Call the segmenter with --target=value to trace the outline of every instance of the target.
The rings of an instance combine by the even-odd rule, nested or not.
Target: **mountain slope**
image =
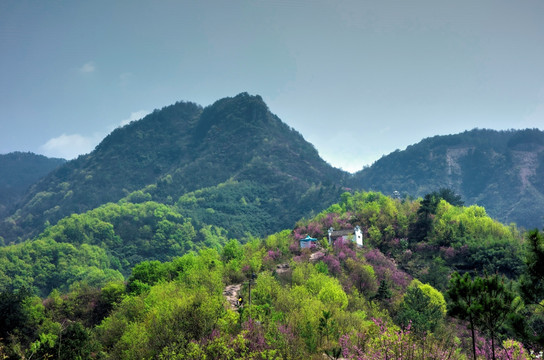
[[[477,204],[485,207],[491,216],[505,223],[514,222],[527,228],[544,227],[544,132],[537,129],[499,131],[474,129],[460,134],[427,138],[403,151],[398,150],[382,158],[369,167],[355,174],[351,181],[351,187],[378,190],[390,195],[394,190],[414,196],[421,196],[442,187],[450,188],[461,195],[466,204]]]
[[[66,162],[64,159],[48,158],[44,156],[31,153],[15,152],[0,155],[0,217],[22,197],[27,189],[33,184],[53,170]]]
[[[273,218],[277,219],[263,228],[262,232],[273,232],[292,224],[311,210],[318,211],[332,203],[341,190],[339,186],[347,174],[331,166],[321,159],[314,147],[270,112],[260,97],[242,93],[235,97],[223,99],[204,109],[195,104],[181,102],[155,111],[144,118],[112,132],[89,154],[69,162],[49,175],[33,187],[20,203],[19,209],[1,224],[0,233],[8,242],[17,241],[38,234],[48,222],[53,223],[72,213],[81,213],[108,202],[114,202],[126,196],[131,201],[150,200],[172,204],[182,195],[199,189],[213,187],[231,180],[244,185],[250,182],[264,188],[266,199],[261,198]],[[242,236],[248,230],[243,228],[230,235]],[[305,200],[310,198],[312,202],[308,204]]]

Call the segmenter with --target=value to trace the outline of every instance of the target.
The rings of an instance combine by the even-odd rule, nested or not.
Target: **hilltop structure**
[[[348,238],[357,243],[358,246],[363,247],[363,235],[360,226],[356,226],[354,229],[336,230],[332,227],[328,229],[328,238],[329,244],[333,244],[335,240],[341,237],[348,239]]]

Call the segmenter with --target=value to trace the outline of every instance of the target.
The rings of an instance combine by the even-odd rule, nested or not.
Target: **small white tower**
[[[354,229],[354,234],[355,240],[357,245],[361,247],[363,246],[363,235],[360,226],[357,225]]]

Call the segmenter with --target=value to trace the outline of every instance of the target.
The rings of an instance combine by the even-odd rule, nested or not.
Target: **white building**
[[[356,242],[357,245],[361,247],[363,246],[363,234],[360,226],[356,226],[354,229],[344,230],[335,230],[331,227],[328,231],[328,238],[329,244],[333,245],[333,243],[337,238],[342,237],[349,239],[352,241]]]

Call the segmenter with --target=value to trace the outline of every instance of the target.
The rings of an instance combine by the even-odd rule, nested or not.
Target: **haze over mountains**
[[[80,213],[105,203],[117,201],[126,196],[133,202],[150,200],[172,204],[183,194],[205,188],[207,198],[201,201],[198,193],[193,217],[205,217],[213,211],[212,224],[220,222],[232,223],[227,219],[221,221],[223,211],[227,217],[237,216],[232,207],[228,208],[231,202],[245,202],[248,207],[244,210],[259,218],[244,224],[242,229],[234,230],[238,225],[230,224],[231,236],[243,236],[245,232],[263,234],[284,228],[313,210],[318,212],[334,201],[342,190],[340,186],[347,174],[334,168],[321,159],[314,147],[270,112],[260,97],[243,93],[235,97],[223,99],[204,109],[193,103],[180,102],[156,111],[141,120],[115,130],[102,141],[93,152],[68,163],[50,174],[32,187],[21,202],[18,210],[2,223],[0,232],[8,242],[20,240],[39,234],[47,222],[52,224],[71,213]],[[227,184],[238,192],[236,199],[220,200],[222,190],[215,188],[221,184]],[[221,202],[225,208],[212,209],[209,202]]]
[[[30,153],[14,152],[0,156],[0,217],[4,215],[10,206],[18,202],[30,186],[46,175],[54,169],[66,162],[64,159],[48,158],[42,155],[38,155]]]
[[[397,191],[418,197],[440,188],[450,188],[461,195],[466,204],[477,204],[485,207],[490,216],[506,224],[513,222],[527,228],[544,228],[544,132],[536,129],[501,131],[475,129],[459,134],[427,138],[403,151],[396,151],[378,160],[370,167],[357,172],[351,180],[352,186],[356,188],[379,190],[387,194]]]
[[[272,114],[261,98],[243,93],[234,97],[222,99],[205,108],[191,102],[180,102],[155,111],[142,119],[115,130],[102,141],[93,152],[66,163],[37,182],[20,200],[16,208],[4,216],[0,226],[0,235],[4,237],[5,243],[16,242],[35,236],[47,226],[73,213],[81,213],[108,202],[123,200],[136,203],[149,200],[177,206],[184,215],[198,222],[220,226],[229,231],[229,236],[264,235],[289,227],[300,218],[320,211],[335,201],[346,188],[382,191],[389,195],[395,191],[415,197],[447,186],[461,195],[466,204],[483,205],[490,215],[505,223],[514,222],[527,228],[544,227],[544,133],[537,129],[515,131],[471,130],[461,134],[434,137],[383,157],[375,163],[353,175],[335,168],[321,159],[315,148],[298,133]]]

